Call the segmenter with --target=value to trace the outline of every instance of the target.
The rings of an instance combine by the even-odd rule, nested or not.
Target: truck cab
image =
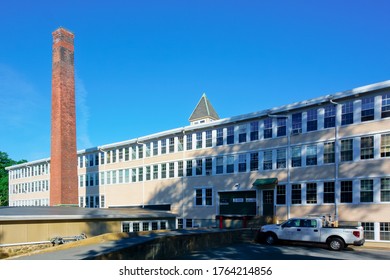
[[[320,240],[319,222],[321,221],[314,219],[297,218],[295,219],[291,219],[282,224],[281,223],[280,238],[281,239],[299,241],[319,242]]]

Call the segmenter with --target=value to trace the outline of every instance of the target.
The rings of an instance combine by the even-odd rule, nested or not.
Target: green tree
[[[3,152],[0,151],[0,206],[8,206],[8,171],[4,169],[9,166],[26,162],[28,161],[24,160],[16,161],[9,158],[7,153]]]

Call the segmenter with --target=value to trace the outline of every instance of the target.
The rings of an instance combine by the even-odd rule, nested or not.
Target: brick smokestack
[[[53,37],[52,58],[52,95],[51,138],[50,188],[50,206],[69,205],[78,205],[78,186],[77,163],[76,130],[75,95],[74,66],[74,34],[60,27],[52,33]]]

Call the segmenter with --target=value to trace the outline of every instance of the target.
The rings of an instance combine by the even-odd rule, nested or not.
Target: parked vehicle
[[[308,218],[292,218],[280,224],[271,224],[262,226],[258,233],[259,233],[259,238],[269,245],[272,245],[281,240],[296,242],[322,243],[327,244],[329,249],[336,251],[346,248],[349,245],[361,246],[365,243],[363,227],[359,226],[337,227],[332,226],[324,217],[316,218],[306,217]]]

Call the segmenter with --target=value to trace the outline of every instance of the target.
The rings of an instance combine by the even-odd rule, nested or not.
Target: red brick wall
[[[52,112],[51,151],[50,176],[50,205],[53,206],[65,204],[78,204],[78,186],[77,163],[76,132],[75,97],[74,68],[74,44],[73,46],[74,35],[70,32],[62,28],[60,28],[53,32],[52,71]]]

